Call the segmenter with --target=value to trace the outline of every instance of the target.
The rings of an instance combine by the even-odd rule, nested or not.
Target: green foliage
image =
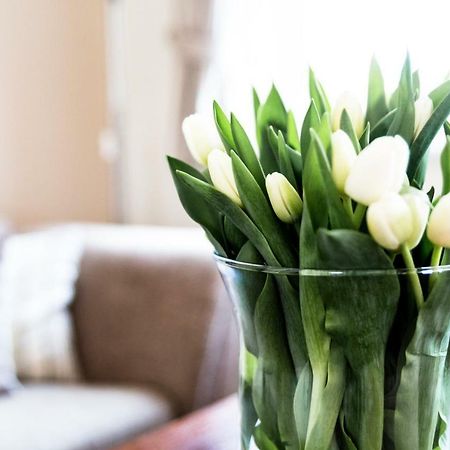
[[[374,57],[371,63],[369,77],[368,95],[367,104],[366,120],[373,126],[379,122],[388,112],[388,110],[385,92],[383,75],[377,62]]]
[[[277,168],[275,155],[273,153],[268,140],[268,129],[271,125],[277,130],[281,130],[284,134],[287,130],[287,113],[277,89],[273,86],[265,103],[260,105],[258,109],[256,131],[257,139],[260,150],[260,161],[265,173],[273,173]]]

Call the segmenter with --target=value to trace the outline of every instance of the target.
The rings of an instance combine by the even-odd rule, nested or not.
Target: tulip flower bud
[[[205,117],[199,114],[192,114],[184,119],[182,125],[183,134],[187,145],[192,155],[197,162],[204,166],[207,166],[208,156],[213,149],[225,150],[218,133],[213,122],[209,120]]]
[[[443,195],[430,214],[427,231],[427,236],[432,243],[440,247],[450,248],[450,194]]]
[[[293,223],[299,218],[302,212],[303,204],[299,195],[295,189],[283,174],[276,172],[268,175],[266,178],[266,187],[272,207],[275,213],[280,220],[287,223]]]
[[[407,247],[411,249],[415,248],[419,243],[423,235],[426,228],[430,211],[430,202],[426,193],[418,189],[411,187],[409,187],[401,191],[401,196],[407,203],[412,215],[412,233],[406,242]]]
[[[358,138],[362,135],[364,128],[365,117],[362,109],[357,98],[352,94],[348,92],[344,92],[338,99],[331,113],[331,119],[332,127],[333,131],[337,131],[340,127],[340,123],[342,114],[344,110],[346,110],[351,120],[353,127]]]
[[[414,133],[414,137],[418,137],[417,136],[423,128],[428,120],[431,116],[434,108],[432,100],[427,96],[426,97],[422,97],[415,101],[415,120]]]
[[[349,136],[343,130],[338,130],[332,134],[331,140],[332,154],[332,176],[339,192],[344,193],[345,185],[348,176],[351,168],[356,158],[356,153],[352,142]]]
[[[412,214],[407,202],[398,194],[390,194],[386,195],[381,199],[371,204],[368,209],[366,218],[369,231],[374,240],[382,247],[389,250],[396,250],[409,239],[413,232],[413,219]]]
[[[389,193],[398,193],[403,185],[407,168],[409,157],[409,147],[405,140],[399,136],[385,136],[376,139],[358,154],[349,174],[345,184],[345,193],[357,202],[367,206],[379,200],[385,195]]]
[[[213,185],[220,191],[241,207],[243,206],[242,202],[240,198],[234,177],[231,158],[224,152],[215,148],[209,153],[207,162],[210,175]]]

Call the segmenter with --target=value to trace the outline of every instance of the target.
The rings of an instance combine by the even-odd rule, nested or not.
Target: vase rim
[[[450,265],[432,266],[428,266],[418,267],[414,269],[405,268],[383,269],[337,269],[291,268],[271,266],[260,264],[237,261],[214,253],[214,258],[219,266],[224,266],[235,269],[254,272],[267,273],[276,275],[297,276],[316,276],[325,277],[358,276],[405,275],[415,273],[423,275],[430,275],[434,273],[450,272]]]

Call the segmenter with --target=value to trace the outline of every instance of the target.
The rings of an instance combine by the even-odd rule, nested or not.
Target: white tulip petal
[[[214,149],[209,153],[208,160],[208,168],[213,185],[220,191],[227,196],[237,204],[242,207],[243,205],[238,192],[234,177],[231,158],[224,152],[218,149]]]
[[[379,200],[385,195],[389,193],[398,193],[403,184],[409,158],[409,148],[405,140],[399,136],[385,136],[376,139],[359,153],[351,169],[345,185],[345,193],[358,202],[367,206]]]
[[[357,156],[352,142],[349,136],[343,130],[338,130],[332,134],[331,140],[332,154],[332,177],[339,191],[343,193],[345,189],[345,184],[351,168],[352,167]]]
[[[429,218],[427,232],[427,236],[432,243],[440,247],[450,248],[450,194],[445,194],[438,202],[432,211]]]
[[[412,233],[413,228],[412,221],[412,215],[407,203],[399,194],[388,194],[380,200],[370,205],[367,211],[367,223],[370,234],[377,243],[384,248],[390,250],[398,250],[399,247],[408,240]]]
[[[214,149],[224,150],[224,146],[216,129],[214,122],[199,114],[192,114],[184,119],[182,125],[182,130],[187,146],[195,160],[202,165],[206,167],[209,153]]]
[[[431,116],[434,108],[433,103],[429,96],[424,97],[420,97],[415,103],[415,117],[414,136],[417,137],[417,136],[423,128]]]
[[[430,211],[430,202],[426,193],[418,189],[410,187],[402,191],[401,195],[408,205],[412,215],[412,233],[406,242],[407,247],[411,249],[415,248],[421,240],[426,228]]]
[[[340,127],[341,117],[344,110],[345,109],[349,115],[354,129],[357,136],[360,137],[364,130],[365,116],[358,100],[351,92],[344,92],[337,100],[335,105],[331,113],[331,123],[333,131],[337,131]]]
[[[283,174],[276,172],[268,175],[266,178],[266,187],[272,207],[275,213],[280,220],[287,223],[292,223],[300,217],[302,210],[302,201],[298,193]]]

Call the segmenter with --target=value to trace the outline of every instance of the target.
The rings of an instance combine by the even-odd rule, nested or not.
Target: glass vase
[[[431,268],[380,270],[305,270],[269,267],[264,265],[244,263],[216,256],[217,265],[235,308],[240,330],[240,372],[241,448],[269,450],[285,449],[406,450],[450,449],[450,439],[447,424],[450,417],[450,358],[447,353],[450,331],[450,265]]]

